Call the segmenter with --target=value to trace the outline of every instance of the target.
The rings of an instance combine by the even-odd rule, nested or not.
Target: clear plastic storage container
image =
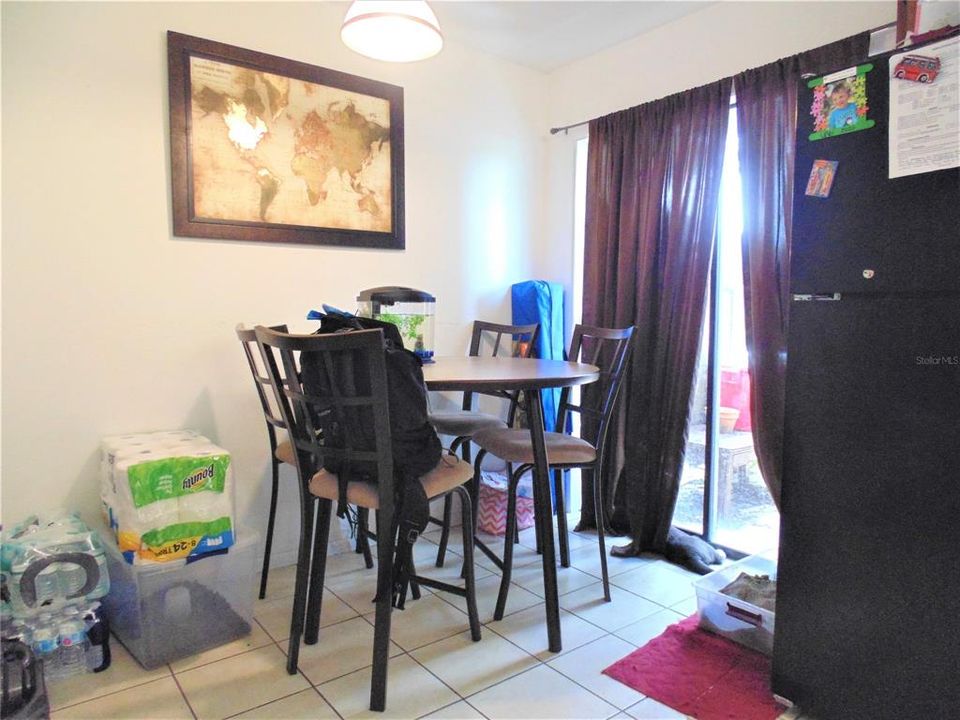
[[[358,315],[392,323],[399,328],[405,348],[415,353],[426,362],[431,362],[434,352],[435,297],[426,292],[410,288],[393,286],[373,288],[361,291],[357,298],[358,302]]]
[[[223,554],[206,553],[191,561],[183,560],[163,563],[132,565],[126,562],[115,543],[108,540],[104,542],[112,586],[108,595],[102,601],[115,636],[145,668],[149,669],[233,641],[250,633],[253,613],[255,564],[259,539],[257,533],[243,532],[238,541]]]
[[[773,645],[775,612],[720,592],[743,572],[752,575],[766,575],[775,581],[777,572],[776,555],[772,553],[751,556],[709,574],[694,582],[698,602],[699,626],[765,654],[772,655]]]

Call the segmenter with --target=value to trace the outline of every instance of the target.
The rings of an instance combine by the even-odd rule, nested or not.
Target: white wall
[[[547,77],[548,114],[550,127],[580,122],[713,81],[896,20],[896,4],[891,0],[872,2],[720,2],[609,49],[556,70]],[[567,285],[569,298],[572,285],[573,202],[575,142],[588,134],[585,126],[557,135],[547,141],[547,182],[544,217],[545,229],[542,257],[549,262],[541,272]]]
[[[265,527],[267,460],[265,431],[249,374],[233,331],[235,323],[287,323],[306,331],[305,311],[326,302],[351,309],[358,289],[394,284],[424,288],[438,296],[438,348],[441,353],[465,353],[471,318],[509,320],[509,284],[535,275],[533,251],[540,228],[545,86],[541,74],[450,43],[436,59],[412,65],[390,65],[360,58],[342,46],[337,35],[345,5],[313,3],[2,3],[3,202],[3,361],[2,396],[3,521],[9,523],[38,508],[63,505],[97,516],[98,438],[111,433],[189,427],[205,433],[233,453],[240,521],[260,530]],[[407,250],[399,252],[212,241],[172,237],[165,34],[170,29],[401,85],[405,88]],[[277,562],[291,561],[297,525],[293,473],[286,469],[283,488]]]
[[[98,438],[109,433],[180,427],[197,428],[231,450],[235,459],[239,516],[251,527],[265,527],[267,443],[253,389],[233,333],[235,323],[286,322],[306,331],[305,310],[325,302],[352,307],[357,289],[403,283],[437,294],[439,352],[463,353],[471,318],[509,319],[509,284],[532,276],[561,281],[571,288],[574,143],[585,131],[550,137],[547,127],[587,119],[732,74],[894,19],[895,4],[884,3],[720,3],[546,76],[451,43],[430,62],[396,66],[365,60],[345,49],[337,38],[343,3],[2,3],[2,314],[2,519],[9,523],[38,508],[62,505],[96,516]],[[165,33],[170,29],[381,80],[405,87],[407,251],[397,252],[221,242],[171,236]],[[283,488],[277,562],[292,560],[296,523],[292,475],[287,469]]]

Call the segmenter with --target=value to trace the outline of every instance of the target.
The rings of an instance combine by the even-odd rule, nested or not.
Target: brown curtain
[[[611,427],[612,440],[603,477],[616,478],[625,502],[632,542],[626,552],[663,548],[676,500],[715,229],[732,78],[590,121],[587,187],[583,322],[608,327],[636,326],[634,349],[620,400],[619,427]],[[580,525],[592,524],[592,504],[585,504]],[[589,405],[591,392],[587,389],[584,402]]]
[[[804,73],[820,74],[848,66],[864,59],[868,52],[869,33],[863,33],[814,50],[741,73],[733,79],[736,94],[740,170],[743,195],[743,265],[746,335],[749,363],[753,436],[761,472],[778,508],[780,501],[787,321],[789,305],[789,257],[794,181],[794,140],[798,122],[796,103],[798,86]]]

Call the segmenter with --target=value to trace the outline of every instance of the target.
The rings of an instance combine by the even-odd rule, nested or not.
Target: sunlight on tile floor
[[[406,611],[394,613],[386,713],[368,712],[375,572],[364,569],[361,556],[349,554],[330,557],[319,644],[301,648],[298,674],[285,673],[286,647],[294,586],[294,567],[272,569],[266,600],[256,601],[254,631],[246,638],[151,671],[144,670],[115,640],[113,665],[106,673],[63,680],[50,686],[52,718],[161,719],[275,718],[284,720],[373,717],[396,718],[607,718],[670,719],[684,716],[601,674],[601,670],[697,609],[692,582],[697,576],[652,557],[611,561],[613,603],[603,603],[596,535],[571,533],[571,568],[558,570],[564,651],[555,655],[546,649],[542,579],[532,528],[520,534],[524,551],[517,553],[506,616],[499,623],[491,620],[500,576],[489,562],[478,563],[478,602],[484,637],[477,645],[469,640],[465,601],[425,591],[420,601],[408,601]],[[431,531],[415,547],[421,573],[454,581],[459,573],[460,545],[451,545],[444,570],[431,567],[440,531]]]

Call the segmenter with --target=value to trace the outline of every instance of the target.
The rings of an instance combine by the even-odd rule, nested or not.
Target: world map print
[[[204,219],[385,232],[392,232],[391,181],[390,104],[387,100],[200,57],[190,57],[190,144],[194,217]]]

